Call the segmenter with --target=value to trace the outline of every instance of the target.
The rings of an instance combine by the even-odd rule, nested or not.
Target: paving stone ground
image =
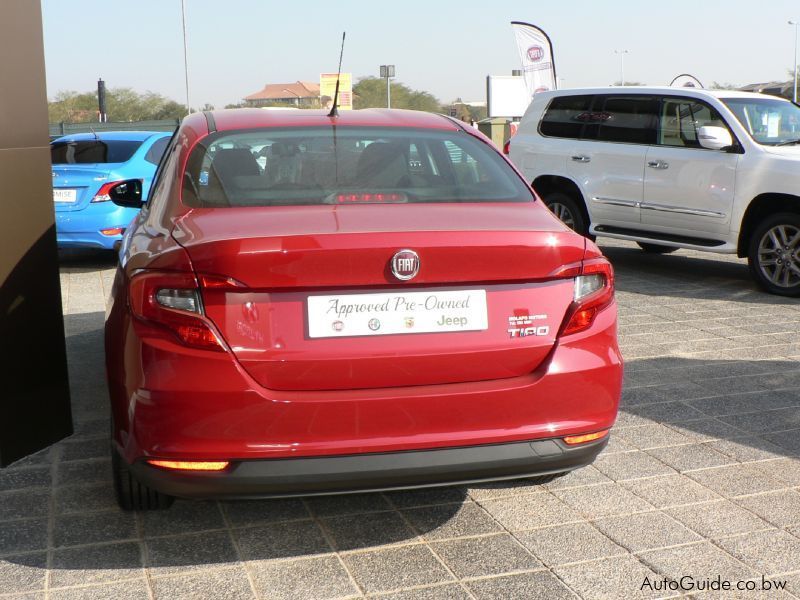
[[[627,362],[622,409],[609,446],[594,464],[541,487],[522,481],[418,491],[321,498],[239,502],[177,502],[169,512],[135,515],[116,509],[111,488],[107,439],[108,415],[102,360],[102,330],[105,302],[113,276],[113,263],[93,255],[65,255],[61,274],[76,434],[70,438],[0,472],[0,597],[37,599],[326,598],[376,597],[397,599],[516,598],[655,598],[688,595],[700,598],[800,598],[800,302],[766,295],[755,289],[741,260],[683,250],[668,256],[649,256],[627,243],[600,240],[617,273],[621,345]],[[764,581],[787,580],[787,591],[683,592],[663,587],[682,578],[749,582],[760,591]]]

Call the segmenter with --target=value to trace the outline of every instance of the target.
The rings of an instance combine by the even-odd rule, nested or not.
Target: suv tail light
[[[134,276],[131,280],[129,290],[130,306],[133,313],[139,319],[159,326],[169,331],[183,344],[191,347],[217,351],[225,351],[216,335],[204,317],[200,292],[194,275],[186,273],[152,272],[144,272]]]
[[[504,155],[509,155],[510,153],[510,139],[505,142],[503,146],[503,150],[502,150]]]
[[[584,262],[579,274],[575,277],[574,300],[567,312],[559,335],[569,335],[583,331],[591,327],[597,314],[612,302],[614,297],[614,276],[611,264],[605,258],[589,259]]]

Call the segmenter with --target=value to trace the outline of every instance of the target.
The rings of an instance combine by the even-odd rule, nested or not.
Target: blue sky
[[[510,20],[528,21],[543,27],[553,40],[556,65],[564,87],[606,85],[619,79],[620,61],[613,49],[627,49],[624,78],[664,86],[677,74],[690,71],[708,86],[715,80],[742,84],[786,78],[793,65],[794,29],[786,20],[800,18],[800,3],[789,0],[672,0],[666,3],[629,0],[515,0],[437,2],[412,0],[387,2],[352,0],[325,2],[314,0],[186,0],[191,104],[198,107],[206,102],[222,107],[260,89],[265,84],[318,79],[319,73],[336,70],[341,32],[347,30],[343,69],[358,77],[378,74],[379,64],[396,64],[397,80],[413,88],[430,91],[441,100],[485,100],[485,75],[502,75],[519,66]],[[93,90],[100,75],[110,86],[155,91],[181,102],[185,99],[180,0],[42,0],[48,96],[62,90]]]

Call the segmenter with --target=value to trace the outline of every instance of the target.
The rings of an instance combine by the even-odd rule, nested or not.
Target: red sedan
[[[140,510],[168,506],[173,497],[229,498],[298,495],[427,486],[521,477],[551,477],[591,463],[604,446],[617,413],[622,375],[612,268],[593,243],[571,231],[550,213],[519,174],[482,134],[447,117],[411,111],[362,110],[331,117],[321,111],[273,111],[242,109],[192,114],[186,118],[167,148],[146,204],[137,180],[120,183],[110,194],[117,204],[144,207],[125,235],[106,330],[107,369],[112,408],[115,481],[121,507]]]

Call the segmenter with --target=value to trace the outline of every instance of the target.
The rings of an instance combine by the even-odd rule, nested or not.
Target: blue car
[[[143,195],[147,195],[157,166],[172,134],[165,132],[131,131],[76,134],[61,137],[51,142],[52,177],[58,247],[63,248],[87,248],[114,249],[120,242],[125,229],[136,215],[138,209],[119,207],[109,200],[108,191],[116,182],[131,179],[143,180]]]

